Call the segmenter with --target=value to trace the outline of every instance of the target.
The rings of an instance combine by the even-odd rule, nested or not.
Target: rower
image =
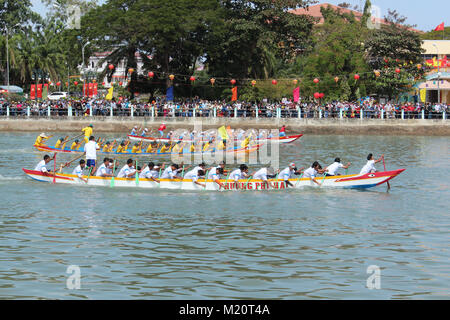
[[[60,148],[65,139],[62,137],[59,139],[58,139],[54,147],[56,148]]]
[[[70,148],[70,150],[79,150],[79,149],[81,145],[81,143],[77,138],[72,144]]]
[[[161,183],[159,182],[161,181],[157,180],[159,173],[156,169],[155,171],[155,167],[157,168],[159,168],[155,166],[153,162],[149,162],[147,166],[142,170],[139,176],[139,178],[153,180],[154,182]]]
[[[298,170],[295,164],[296,163],[290,163],[290,165],[279,173],[279,177],[286,183],[286,186],[289,186],[294,187],[294,186],[289,180],[294,174],[297,175],[301,174],[301,173],[304,168],[302,166],[302,168]]]
[[[369,173],[373,173],[377,172],[376,167],[375,169],[375,164],[380,162],[383,160],[384,156],[384,154],[377,160],[375,160],[372,153],[370,153],[367,157],[368,162],[366,164],[361,170],[360,173],[360,175],[368,174]]]
[[[117,177],[120,178],[133,178],[131,177],[135,176],[136,170],[133,165],[134,161],[132,159],[128,159],[127,162],[127,164],[123,166],[121,170],[119,172]]]
[[[182,177],[177,175],[180,170],[181,170],[177,164],[172,164],[166,168],[160,178],[161,179],[183,179]]]
[[[42,158],[44,159],[40,161],[35,168],[34,171],[38,171],[42,173],[52,173],[52,171],[49,171],[46,166],[46,165],[54,159],[49,156],[50,155],[46,155]]]
[[[227,140],[223,140],[220,142],[219,143],[217,147],[217,150],[225,150],[226,148],[226,146]]]
[[[162,139],[163,135],[164,137],[164,130],[166,129],[166,125],[163,123],[162,123],[159,128],[158,130]]]
[[[145,137],[148,131],[148,129],[146,128],[142,131],[141,136],[141,137]]]
[[[95,175],[99,177],[112,177],[112,171],[110,174],[108,169],[110,166],[110,159],[108,158],[104,158],[103,163],[97,170],[96,174]]]
[[[46,133],[41,133],[36,139],[34,145],[37,146],[46,146],[45,144],[46,140],[47,140],[51,137],[48,137],[44,134]]]
[[[79,165],[73,170],[72,175],[75,175],[80,179],[86,183],[88,183],[88,181],[82,177],[83,175],[83,170],[85,169],[86,165],[86,164],[85,160],[81,159],[79,162]]]
[[[183,150],[181,143],[181,141],[177,141],[177,143],[175,145],[172,149],[172,153],[181,153]]]
[[[286,135],[286,127],[287,126],[283,125],[280,130],[279,133],[279,137],[285,137]]]
[[[124,153],[125,151],[124,152],[125,147],[125,143],[123,140],[118,147],[116,151],[116,153]]]
[[[250,136],[247,137],[242,141],[241,146],[243,148],[247,148],[249,145],[250,140]]]
[[[142,151],[139,143],[135,143],[132,149],[131,153],[135,154],[136,153],[141,153]]]
[[[226,162],[223,162],[219,164],[219,166],[211,168],[207,178],[210,180],[212,180],[219,185],[219,189],[225,186],[220,182],[220,175],[224,173],[225,163]]]
[[[255,180],[261,180],[266,184],[268,188],[271,186],[274,188],[276,188],[276,184],[274,183],[270,184],[268,181],[268,178],[272,179],[276,177],[276,174],[274,174],[273,169],[264,167],[254,173],[253,178]],[[268,172],[271,171],[273,172]]]
[[[88,168],[92,168],[92,172],[94,172],[96,167],[96,151],[100,149],[99,145],[95,142],[95,138],[94,136],[90,136],[89,141],[85,146],[84,151],[85,149],[86,158],[87,162],[86,164]]]
[[[137,131],[138,127],[136,126],[134,126],[130,134],[130,135],[135,136],[137,135]]]
[[[247,165],[243,164],[241,164],[239,168],[235,170],[230,174],[230,178],[235,182],[236,189],[239,189],[239,185],[238,183],[240,179],[248,178],[249,177],[248,173],[248,169]]]
[[[163,145],[160,150],[160,153],[164,153],[168,152],[169,148],[170,148],[170,144],[168,143],[167,143]]]
[[[308,178],[312,181],[319,186],[321,186],[321,182],[320,184],[316,179],[316,177],[318,174],[322,174],[326,171],[321,169],[321,164],[320,166],[319,162],[315,161],[310,168],[306,169],[304,173],[304,178]]]
[[[108,140],[103,147],[102,152],[110,152],[110,150],[111,144]]]
[[[210,140],[204,144],[203,148],[203,152],[205,152],[209,151],[209,148],[210,146],[213,142],[212,138],[211,140]]]
[[[190,148],[190,153],[194,153],[195,151],[195,144],[193,143],[191,143]]]
[[[326,168],[325,169],[326,172],[325,173],[326,176],[333,176],[340,175],[337,173],[340,168],[348,169],[351,164],[349,161],[346,166],[343,165],[340,158],[336,158],[334,163],[329,166]]]
[[[192,180],[193,183],[201,186],[204,188],[206,188],[206,184],[203,184],[197,181],[200,176],[205,176],[205,169],[206,165],[203,163],[201,163],[201,164],[185,174],[184,179]]]
[[[82,131],[83,131],[85,136],[84,140],[86,144],[87,142],[88,144],[90,136],[92,136],[93,132],[93,126],[91,123],[90,125],[86,127],[81,130]]]

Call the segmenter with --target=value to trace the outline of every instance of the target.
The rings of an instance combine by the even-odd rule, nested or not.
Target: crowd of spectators
[[[91,99],[79,100],[45,101],[37,103],[33,101],[19,102],[0,100],[0,116],[6,116],[8,107],[10,116],[23,117],[28,116],[28,108],[31,117],[47,117],[49,108],[51,117],[67,117],[71,108],[73,117],[89,116],[92,111],[92,116],[111,116],[111,109],[114,116],[123,117],[129,117],[133,109],[133,116],[158,117],[254,117],[267,118],[277,117],[286,118],[360,118],[363,110],[363,117],[376,119],[382,117],[388,119],[401,118],[402,110],[404,119],[421,119],[423,115],[425,119],[442,118],[443,112],[449,112],[449,105],[441,103],[380,103],[370,100],[359,103],[348,102],[316,103],[293,103],[289,101],[274,103],[265,101],[259,102],[243,102],[209,101],[197,99],[189,99],[171,102],[157,99],[151,102],[137,102],[124,99],[117,101],[111,101]]]

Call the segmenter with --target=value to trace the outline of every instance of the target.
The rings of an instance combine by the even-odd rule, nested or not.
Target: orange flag
[[[231,101],[237,101],[237,87],[233,87],[232,90],[232,97]]]

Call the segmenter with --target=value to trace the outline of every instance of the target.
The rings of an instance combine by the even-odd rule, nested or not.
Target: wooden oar
[[[84,135],[84,133],[81,134],[70,139],[64,142],[66,143],[76,139],[77,138],[78,138]]]
[[[80,158],[84,156],[84,153],[80,155],[70,161],[65,163],[64,166],[65,167],[69,166],[71,163]]]
[[[383,155],[383,160],[384,170],[386,173],[386,170],[385,159]],[[390,190],[391,186],[390,188],[390,184],[388,180],[387,182],[388,188],[387,190]]]
[[[115,172],[116,164],[116,160],[114,160],[113,165],[112,180],[111,178],[110,188],[113,188],[114,186]]]

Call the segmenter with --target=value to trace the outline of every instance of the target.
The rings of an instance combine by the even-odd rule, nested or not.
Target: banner
[[[112,100],[113,96],[113,93],[114,87],[111,87],[108,91],[108,93],[105,98],[107,100]]]
[[[34,83],[32,86],[31,84],[30,93],[30,99],[33,100],[37,97],[35,96],[36,92],[36,89]]]
[[[89,95],[88,84],[89,83],[84,83],[83,86],[83,96],[86,97]]]
[[[299,100],[300,94],[300,88],[298,87],[293,90],[293,95],[294,101],[296,104]]]
[[[232,90],[232,97],[231,101],[237,101],[237,87],[233,87]]]
[[[420,92],[420,98],[421,102],[425,102],[426,98],[426,94],[427,90],[425,89],[421,89]]]
[[[37,96],[38,100],[40,98],[42,98],[42,84],[38,84],[37,87]]]
[[[174,95],[173,86],[169,86],[171,87],[167,88],[166,96],[166,100],[169,101],[173,101],[174,99]]]
[[[45,100],[47,100],[48,92],[48,84],[44,84],[42,95],[42,99]]]
[[[96,83],[94,83],[93,88],[93,95],[96,96],[98,95],[98,84]]]

